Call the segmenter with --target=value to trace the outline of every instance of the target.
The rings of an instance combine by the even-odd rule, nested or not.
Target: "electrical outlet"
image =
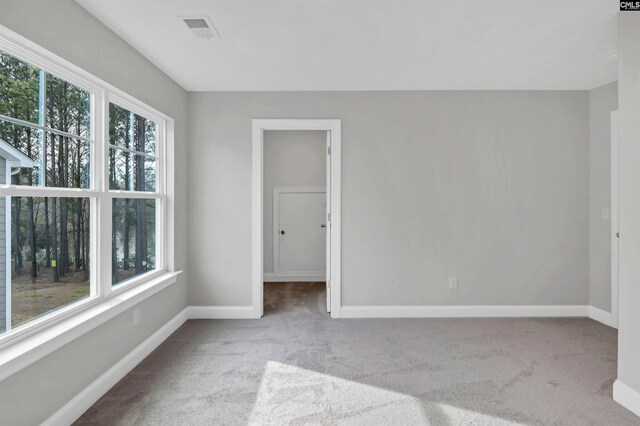
[[[458,287],[458,279],[456,276],[453,276],[449,277],[449,289],[452,290],[456,290]]]
[[[136,308],[133,313],[133,325],[135,326],[139,324],[141,315],[140,314],[140,308]]]

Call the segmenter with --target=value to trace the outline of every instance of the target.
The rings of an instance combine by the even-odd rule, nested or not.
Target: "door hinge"
[[[327,149],[328,155],[331,155],[331,148],[330,145]]]

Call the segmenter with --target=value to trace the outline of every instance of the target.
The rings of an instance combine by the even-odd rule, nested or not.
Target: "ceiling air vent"
[[[210,28],[205,19],[201,18],[185,18],[184,21],[188,28],[193,29],[205,29]]]
[[[208,39],[219,38],[219,34],[208,17],[204,16],[193,16],[185,17],[180,17],[189,29],[196,37]]]

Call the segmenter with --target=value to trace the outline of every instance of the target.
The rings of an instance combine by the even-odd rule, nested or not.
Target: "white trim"
[[[117,295],[125,292],[138,285],[147,281],[152,280],[158,277],[164,276],[167,272],[160,270],[151,270],[147,272],[140,274],[119,282],[111,287],[110,292],[110,296]]]
[[[188,320],[188,308],[186,308],[168,322],[113,366],[45,421],[43,425],[52,426],[72,424],[87,410],[132,370],[173,333]]]
[[[618,328],[616,319],[613,313],[605,311],[601,309],[594,306],[589,306],[589,318],[599,322],[613,328]]]
[[[155,160],[158,160],[159,157],[157,155],[147,154],[146,153],[123,147],[116,145],[108,144],[109,149],[112,150],[125,152],[136,155],[137,156],[143,157]]]
[[[640,393],[629,386],[625,384],[619,380],[616,380],[613,385],[613,399],[621,405],[629,410],[636,415],[640,417]]]
[[[331,258],[329,276],[331,280],[331,316],[337,319],[341,314],[341,120],[337,119],[252,119],[252,295],[253,317],[260,318],[263,314],[263,186],[263,168],[264,130],[318,130],[331,132],[331,155],[327,158],[330,162],[331,180],[327,190],[330,194],[331,218],[330,226],[331,244]]]
[[[12,327],[12,277],[11,273],[12,269],[11,260],[12,260],[11,255],[12,250],[11,246],[12,242],[11,236],[12,232],[11,227],[12,222],[11,215],[11,197],[8,196],[4,197],[5,201],[5,253],[5,305],[5,333],[11,331]],[[5,163],[6,172],[5,173],[5,182],[11,183],[11,171],[9,165]]]
[[[588,306],[582,305],[496,305],[492,306],[458,305],[435,306],[415,305],[407,305],[403,306],[342,306],[342,318],[447,318],[484,317],[587,317],[589,312]]]
[[[330,158],[331,152],[331,131],[326,132],[325,146],[327,159],[325,166],[326,184],[325,182],[326,190],[326,205],[325,214],[326,226],[331,227],[331,223],[330,219],[331,213],[331,162]],[[331,243],[331,232],[325,232],[325,271],[330,271],[331,271],[331,254],[332,250]],[[326,295],[325,299],[327,313],[331,313],[332,294],[331,293],[331,280],[326,277],[326,272],[325,273],[325,283]]]
[[[52,426],[72,424],[87,410],[159,346],[164,341],[188,320],[193,319],[248,319],[253,318],[253,306],[189,306],[184,309],[118,362],[78,394],[44,422],[43,425]]]
[[[324,273],[315,274],[311,273],[305,275],[301,274],[284,274],[264,273],[263,281],[266,282],[322,282],[326,281],[326,277]]]
[[[611,221],[611,317],[609,325],[616,328],[618,327],[619,309],[619,239],[617,235],[620,231],[619,222],[619,196],[620,192],[619,171],[619,157],[620,153],[619,144],[619,128],[618,124],[619,120],[619,114],[617,110],[611,112],[611,117],[610,121],[611,127],[611,146],[610,150],[611,154]]]
[[[4,196],[25,197],[56,197],[60,198],[67,197],[75,198],[90,197],[97,197],[101,195],[100,191],[91,189],[77,188],[47,187],[12,185],[8,185],[0,184],[0,191]]]
[[[254,306],[188,306],[81,392],[45,421],[44,425],[51,426],[71,424],[132,370],[165,340],[189,319],[237,319],[254,318]],[[348,318],[367,318],[371,317],[386,318],[419,317],[571,317],[585,316],[588,307],[579,305],[557,306],[545,306],[540,306],[360,306],[351,306],[343,307],[343,317]],[[618,380],[613,385],[613,399],[636,414],[640,416],[640,394]]]
[[[326,271],[282,271],[279,269],[280,259],[280,244],[281,238],[279,237],[280,223],[280,194],[286,194],[309,193],[318,193],[325,194],[325,203],[326,201],[326,187],[274,187],[272,195],[272,210],[273,218],[272,223],[273,241],[273,275],[280,276],[304,276],[308,275],[319,276],[326,276]]]
[[[0,350],[0,382],[69,343],[88,332],[171,285],[177,281],[178,272],[171,272],[139,285],[127,291],[104,300],[78,313],[37,332],[32,333]]]
[[[254,306],[188,306],[188,319],[254,319]]]
[[[264,271],[263,244],[264,237],[263,232],[263,170],[264,140],[263,130],[254,120],[252,128],[252,295],[253,317],[260,318],[263,316],[263,274]]]

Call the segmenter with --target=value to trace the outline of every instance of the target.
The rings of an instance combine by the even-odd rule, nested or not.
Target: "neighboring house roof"
[[[35,168],[35,161],[20,151],[4,140],[0,139],[0,157],[5,158],[7,162],[7,167],[18,168]]]

